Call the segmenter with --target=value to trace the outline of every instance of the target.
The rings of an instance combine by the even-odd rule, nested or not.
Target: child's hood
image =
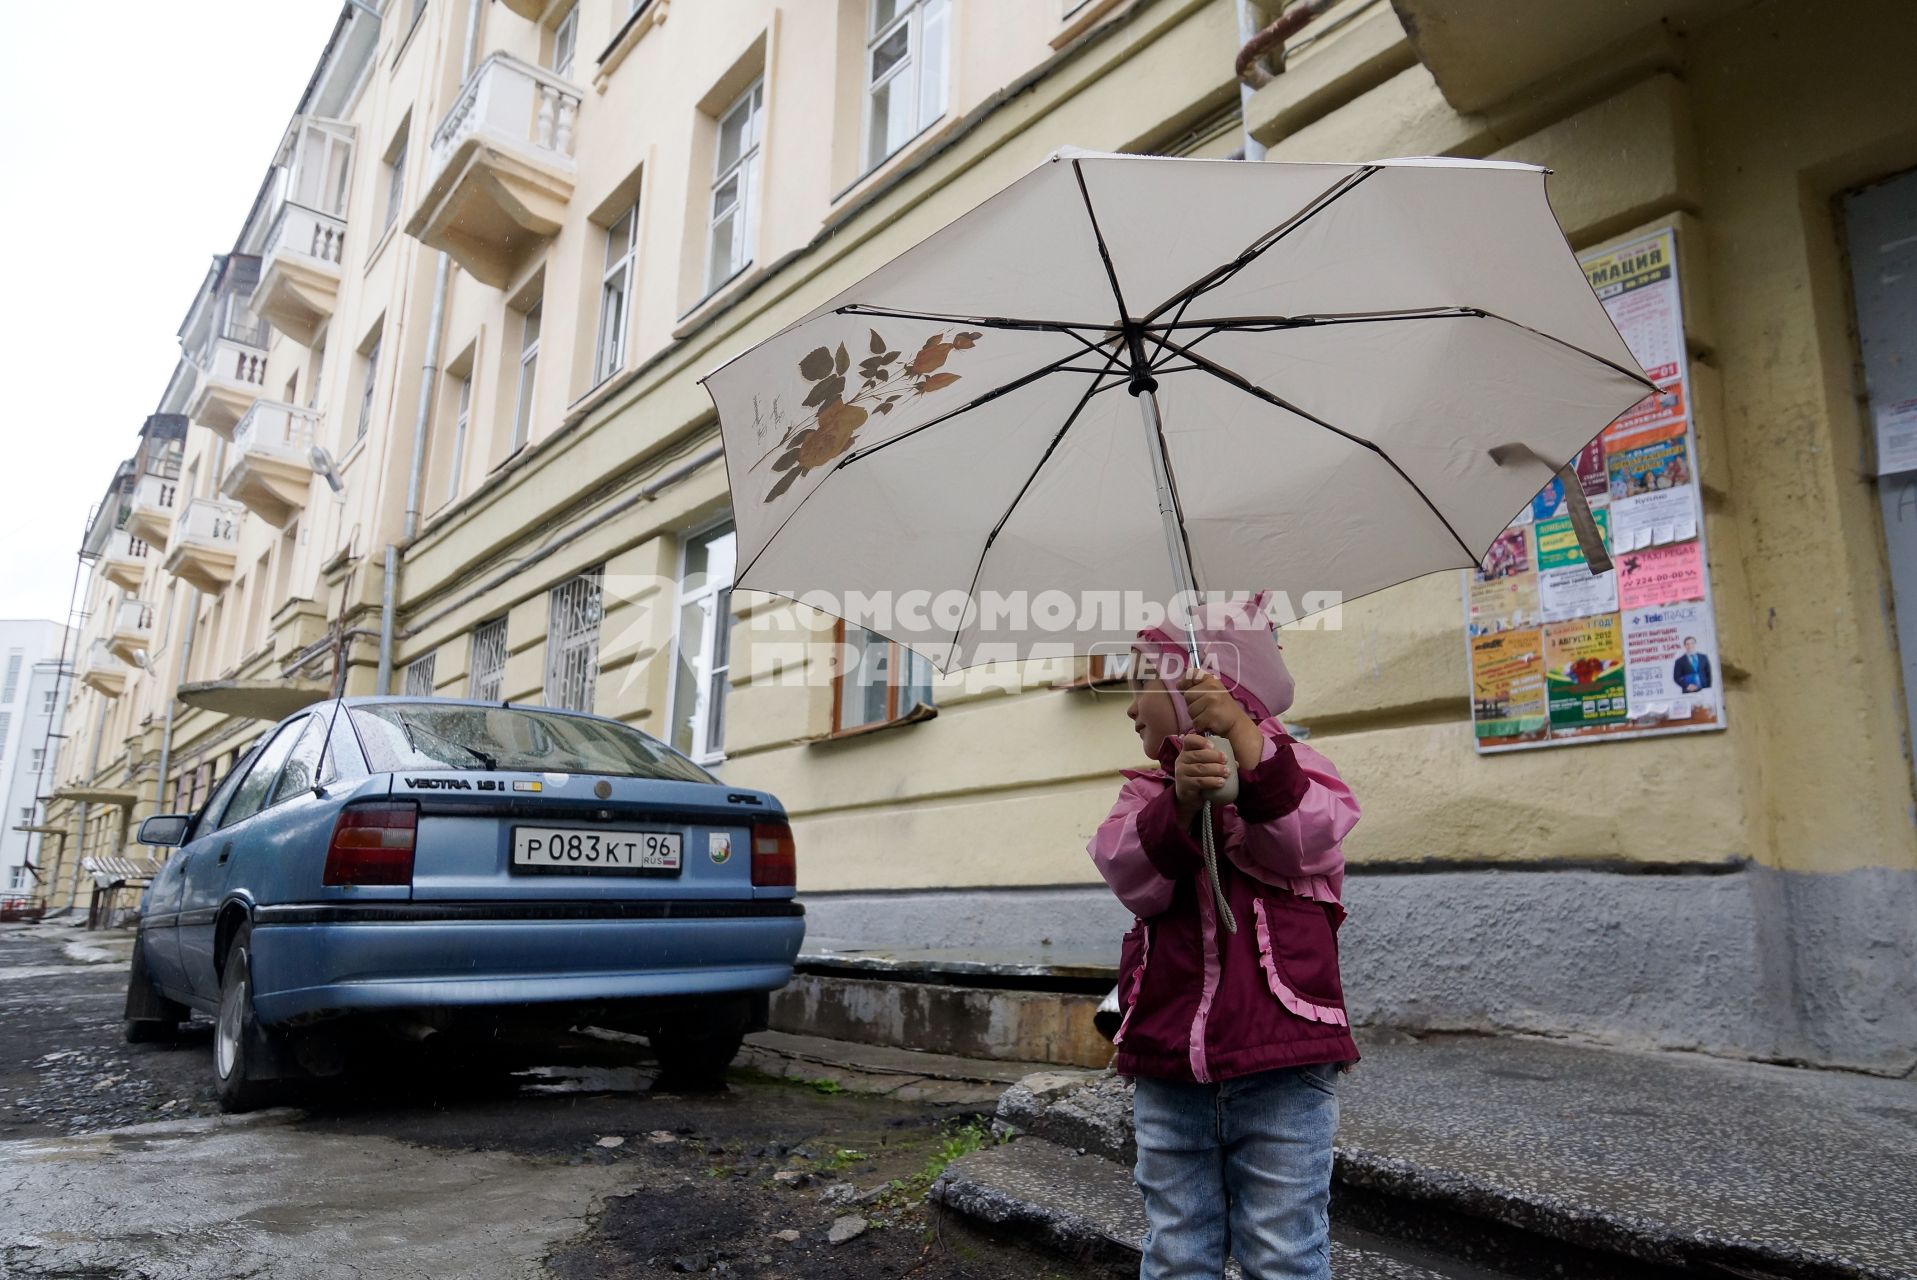
[[[1216,676],[1232,696],[1257,723],[1279,716],[1293,704],[1294,685],[1266,610],[1264,592],[1247,599],[1206,603],[1197,609],[1193,620],[1200,660],[1205,670]],[[1181,671],[1188,660],[1184,629],[1172,620],[1162,626],[1140,632],[1133,649],[1151,655],[1167,655],[1180,661],[1173,668]],[[1182,694],[1167,681],[1181,734],[1191,730],[1190,711]]]

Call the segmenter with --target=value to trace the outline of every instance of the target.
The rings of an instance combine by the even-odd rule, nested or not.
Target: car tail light
[[[796,885],[796,854],[791,828],[784,822],[756,823],[752,828],[751,859],[752,885],[762,887],[791,887]]]
[[[376,803],[350,806],[342,810],[333,830],[322,881],[327,886],[403,886],[411,884],[418,810],[413,803]]]

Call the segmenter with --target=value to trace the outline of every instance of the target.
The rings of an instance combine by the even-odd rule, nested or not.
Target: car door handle
[[[217,860],[219,864],[224,864],[227,862],[233,847],[231,841],[227,841],[221,847],[220,852]]]

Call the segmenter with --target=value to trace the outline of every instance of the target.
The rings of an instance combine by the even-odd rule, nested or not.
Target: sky
[[[6,6],[7,38],[0,42],[0,155],[9,169],[0,181],[0,244],[8,250],[4,275],[12,305],[0,309],[0,349],[10,388],[0,438],[0,618],[65,619],[85,520],[160,398],[180,353],[175,333],[214,254],[230,249],[340,10],[339,0],[196,0],[190,4],[158,4],[148,0]]]

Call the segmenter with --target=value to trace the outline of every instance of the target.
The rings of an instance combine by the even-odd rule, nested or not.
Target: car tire
[[[743,1032],[738,1029],[727,1030],[663,1031],[650,1037],[651,1047],[660,1067],[657,1087],[686,1092],[710,1092],[724,1088],[726,1071],[742,1046]]]
[[[254,1008],[251,975],[250,926],[242,925],[228,946],[221,970],[221,997],[215,1019],[213,1043],[215,1074],[220,1108],[227,1113],[245,1112],[271,1104],[278,1084],[266,1071],[275,1054],[275,1037],[258,1024]]]
[[[184,1005],[167,998],[153,985],[144,959],[144,939],[136,937],[132,955],[125,1009],[125,1039],[129,1044],[170,1042],[177,1037],[179,1025],[190,1017],[190,1010]]]

